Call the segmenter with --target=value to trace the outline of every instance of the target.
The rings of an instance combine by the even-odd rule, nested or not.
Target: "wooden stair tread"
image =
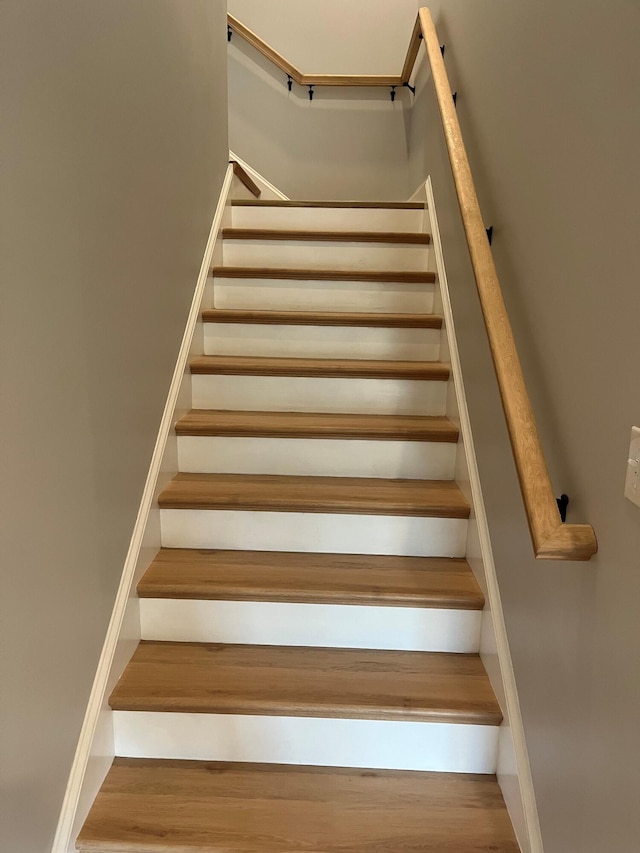
[[[212,268],[211,273],[216,278],[288,280],[321,281],[350,281],[396,283],[434,283],[436,279],[435,273],[431,272],[405,271],[384,271],[294,268],[219,266]]]
[[[239,411],[202,409],[190,411],[175,424],[177,435],[210,436],[358,439],[427,441],[457,443],[459,432],[457,427],[445,417],[396,415],[328,413]]]
[[[205,323],[274,324],[279,325],[299,325],[356,326],[388,328],[427,328],[438,329],[442,327],[442,316],[433,314],[339,312],[303,311],[272,311],[245,309],[209,309],[202,312],[202,318]]]
[[[190,360],[191,374],[286,376],[337,378],[410,379],[444,381],[449,378],[450,370],[449,365],[441,362],[388,360],[304,358],[205,355],[195,357]]]
[[[81,853],[288,853],[307,851],[332,853],[406,853],[410,850],[430,853],[520,853],[499,786],[494,776],[236,763],[115,758],[76,844]]]
[[[338,200],[330,201],[296,200],[264,199],[258,200],[248,199],[233,200],[230,205],[235,206],[272,207],[287,208],[304,208],[373,209],[387,209],[391,210],[402,209],[425,210],[425,204],[421,202],[402,202],[350,201]]]
[[[223,228],[222,237],[226,240],[299,241],[328,242],[371,243],[429,245],[430,241],[430,235],[423,232],[395,232],[331,230],[248,228],[232,228]]]
[[[473,610],[482,610],[484,597],[466,561],[462,559],[303,553],[180,549],[161,549],[137,586],[139,598],[153,598],[283,602],[420,607]]]
[[[468,654],[253,645],[142,641],[108,700],[113,710],[321,717],[328,718],[406,720],[485,725],[500,725],[502,715],[479,656]]]
[[[468,519],[470,509],[465,497],[454,482],[431,480],[400,480],[346,477],[178,473],[161,493],[157,501],[161,508],[184,509],[241,510],[433,517]]]

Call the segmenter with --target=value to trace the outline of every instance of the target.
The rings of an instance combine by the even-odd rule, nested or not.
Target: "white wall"
[[[220,0],[57,0],[4,0],[0,5],[2,136],[0,143],[1,184],[0,425],[0,561],[2,568],[0,726],[0,849],[9,853],[45,853],[50,847],[79,731],[130,536],[227,159],[225,4]]]
[[[316,88],[313,102],[309,102],[307,89],[295,85],[289,94],[285,75],[234,34],[229,50],[230,143],[232,150],[293,198],[405,199],[415,187],[409,189],[405,106],[411,102],[408,90],[401,91],[392,105],[389,88],[344,89]],[[230,0],[229,11],[305,73],[400,74],[417,11],[413,0],[352,0],[348,3],[330,0],[320,3],[303,0]]]
[[[458,109],[486,223],[495,225],[493,250],[557,494],[566,491],[572,499],[568,520],[593,523],[601,551],[588,565],[534,561],[472,279],[433,100],[425,71],[409,131],[412,183],[430,172],[433,177],[473,429],[536,791],[546,853],[629,853],[640,845],[640,813],[636,805],[640,786],[640,681],[638,674],[640,575],[640,511],[622,498],[630,426],[640,422],[638,314],[640,310],[636,253],[640,175],[636,162],[640,138],[640,114],[633,99],[640,87],[640,6],[621,0],[606,4],[576,0],[478,3],[471,0],[433,0],[432,5],[453,87],[458,90]]]

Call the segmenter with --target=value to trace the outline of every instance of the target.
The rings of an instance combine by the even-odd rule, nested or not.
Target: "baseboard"
[[[472,506],[467,545],[467,558],[485,594],[486,600],[481,641],[481,655],[493,687],[502,707],[505,719],[501,727],[498,751],[498,778],[522,853],[543,853],[543,849],[537,809],[516,684],[512,664],[476,458],[457,343],[432,185],[429,177],[422,192],[418,189],[412,198],[425,197],[429,214],[434,257],[438,279],[437,291],[440,304],[434,307],[443,315],[448,350],[441,357],[450,361],[454,388],[447,414],[459,424],[462,448],[456,478]]]
[[[91,692],[70,774],[51,853],[73,853],[77,835],[114,757],[113,714],[108,705],[109,695],[140,639],[140,623],[138,599],[135,592],[137,582],[160,546],[159,510],[156,505],[157,494],[177,470],[177,443],[173,427],[177,414],[190,407],[190,389],[188,361],[195,340],[202,335],[201,310],[216,246],[228,203],[233,175],[232,166],[228,166],[203,258],[191,306],[158,433],[152,458],[105,640]]]
[[[242,159],[233,152],[229,150],[229,158],[239,164],[247,173],[258,186],[261,191],[261,199],[266,200],[270,199],[289,200],[287,196],[265,178]]]

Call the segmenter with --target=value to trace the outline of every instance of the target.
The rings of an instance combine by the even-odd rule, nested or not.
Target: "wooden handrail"
[[[231,160],[229,161],[232,166],[234,176],[238,178],[241,182],[256,198],[260,198],[261,194],[261,190],[241,165],[236,160]]]
[[[302,73],[293,64],[289,63],[286,59],[251,30],[230,14],[227,14],[227,20],[229,28],[240,36],[296,82],[302,85]]]
[[[561,522],[513,335],[488,241],[445,67],[432,17],[428,8],[421,8],[419,12],[420,25],[430,65],[458,200],[500,392],[535,554],[539,559],[588,560],[597,550],[597,542],[593,528],[586,524],[565,524]]]
[[[297,83],[304,86],[346,86],[350,87],[379,86],[400,86],[409,81],[410,76],[415,60],[415,56],[406,77],[402,74],[388,75],[351,75],[329,74],[306,74],[302,72],[256,34],[232,15],[228,13],[227,20],[229,28],[250,44]],[[415,35],[417,43],[415,49],[416,57],[419,46],[419,30]]]
[[[409,82],[418,56],[421,38],[421,26],[420,17],[417,15],[412,34],[410,40],[401,75],[403,84]]]
[[[337,86],[398,86],[409,82],[419,53],[420,41],[424,41],[430,66],[459,205],[499,388],[535,554],[539,559],[588,560],[598,550],[594,529],[588,524],[563,524],[560,518],[514,339],[487,237],[438,38],[429,9],[425,7],[420,9],[411,37],[402,71],[400,75],[340,75],[304,74],[232,15],[228,15],[228,26],[299,84]]]

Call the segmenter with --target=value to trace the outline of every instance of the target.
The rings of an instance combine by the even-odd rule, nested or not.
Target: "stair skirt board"
[[[282,551],[410,556],[464,557],[466,548],[467,519],[446,518],[315,513],[276,512],[224,510],[160,509],[163,548],[181,548]]]
[[[435,361],[439,359],[441,331],[437,329],[391,328],[283,325],[228,323],[204,323],[204,353],[212,355],[233,355],[267,357],[347,358],[362,359]]]
[[[181,472],[204,473],[232,473],[302,475],[448,480],[454,479],[457,445],[449,442],[377,440],[206,436],[178,436],[179,468]]]
[[[234,228],[256,228],[324,230],[422,232],[425,210],[415,209],[337,208],[263,206],[259,205],[232,205],[232,224]]]
[[[375,720],[168,712],[114,711],[115,754],[120,757],[178,759],[348,767],[486,774],[495,774],[499,726],[449,723],[387,721]]]
[[[481,611],[429,608],[245,601],[150,598],[142,598],[140,602],[142,640],[236,644],[404,650],[462,653],[478,653],[480,638]]]
[[[192,376],[192,406],[196,409],[210,409],[313,412],[324,413],[444,415],[446,410],[447,382],[438,380],[303,377],[287,376],[214,375],[198,374]]]
[[[340,281],[249,278],[237,279],[213,277],[213,300],[215,308],[270,310],[310,310],[325,311],[329,308],[334,311],[359,311],[373,313],[432,313],[434,304],[434,288],[432,284],[406,282]]]
[[[286,241],[263,239],[225,239],[223,243],[223,265],[230,266],[325,269],[378,270],[424,271],[429,269],[430,246],[389,243],[345,243],[329,241],[305,240]]]

